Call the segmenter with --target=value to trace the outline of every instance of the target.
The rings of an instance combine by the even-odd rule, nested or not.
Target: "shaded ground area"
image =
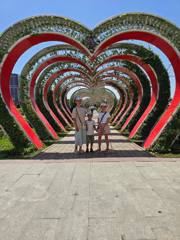
[[[74,149],[74,133],[73,131],[67,136],[59,142],[55,144],[54,144],[48,148],[43,152],[36,157],[36,159],[48,160],[51,159],[59,160],[84,159],[90,159],[94,161],[99,159],[103,160],[102,159],[110,161],[110,159],[115,160],[121,160],[121,158],[151,158],[152,156],[147,152],[137,145],[129,141],[126,137],[122,136],[119,132],[114,129],[111,129],[110,139],[110,143],[111,149],[109,152],[105,151],[105,143],[103,143],[102,148],[102,152],[87,153],[79,154],[75,154],[73,153]],[[95,151],[97,148],[97,137],[96,135],[96,140],[94,146]],[[85,145],[84,148],[85,150]]]

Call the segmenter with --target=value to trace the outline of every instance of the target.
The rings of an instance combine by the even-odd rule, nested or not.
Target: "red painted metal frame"
[[[82,72],[80,75],[74,76],[76,75],[72,76],[68,76],[64,78],[60,81],[58,82],[53,92],[53,103],[56,109],[60,115],[61,116],[63,116],[63,120],[67,123],[70,128],[71,126],[71,125],[67,119],[65,118],[63,113],[58,106],[56,101],[56,97],[55,97],[57,92],[60,87],[62,83],[69,79],[77,77],[76,78],[82,77],[80,78],[86,78],[86,77]]]
[[[120,98],[119,103],[116,107],[114,111],[110,120],[110,121],[113,125],[114,120],[118,113],[118,111],[119,113],[121,109],[123,104],[123,94],[124,94],[122,90],[119,90]]]
[[[96,77],[101,74],[108,71],[112,70],[116,70],[126,74],[132,79],[133,79],[137,87],[138,93],[138,99],[136,105],[130,115],[127,119],[124,124],[127,124],[127,126],[132,118],[133,118],[137,111],[140,106],[140,104],[142,100],[143,93],[143,89],[140,81],[137,75],[128,69],[124,67],[107,67],[107,68],[98,72],[98,74],[96,74]],[[118,125],[121,123],[119,122],[123,120],[121,117],[117,124]],[[123,117],[125,116],[123,113]]]
[[[54,138],[58,138],[58,136],[51,125],[43,114],[40,110],[38,106],[35,101],[35,87],[36,81],[41,72],[47,67],[54,63],[59,62],[67,62],[71,61],[71,62],[80,64],[83,66],[91,73],[91,69],[88,68],[84,63],[77,59],[76,58],[68,57],[57,56],[49,59],[42,63],[35,71],[30,82],[30,98],[35,111],[38,116],[47,129]],[[48,103],[46,103],[46,100],[44,101],[46,109],[52,113],[52,116],[55,121],[62,130],[66,132],[66,130],[63,125],[60,121],[52,111],[50,108]]]
[[[106,84],[107,85],[108,85],[115,88],[118,92],[120,96],[120,99],[116,101],[118,102],[118,103],[111,117],[110,121],[112,124],[113,120],[120,110],[122,108],[124,101],[125,98],[124,97],[126,93],[125,94],[126,90],[122,87],[124,86],[118,85],[114,80],[110,79],[112,80],[108,79],[113,77],[122,81],[126,84],[128,83],[127,80],[122,78],[122,77],[114,75],[115,74],[110,74],[105,76],[107,77],[104,80]],[[100,79],[103,80],[103,79],[104,78]]]
[[[79,73],[85,76],[86,76],[84,72],[78,69],[72,68],[66,68],[68,69],[64,69],[57,71],[58,72],[52,74],[48,80],[46,82],[44,86],[43,93],[43,101],[47,110],[50,112],[51,112],[52,115],[56,122],[57,120],[57,118],[53,111],[50,107],[47,100],[47,95],[49,88],[53,82],[58,76],[67,72],[73,72],[71,71]],[[73,120],[72,119],[66,111],[64,111],[65,114],[71,122],[72,124],[73,122]],[[73,77],[72,75],[71,77]],[[64,108],[63,110],[65,110]]]
[[[56,101],[56,94],[59,88],[62,83],[63,82],[59,81],[56,86],[54,90],[52,95],[53,99],[53,103],[58,113],[63,119],[70,128],[71,126],[71,125],[67,119],[64,115],[64,114],[59,107]],[[67,76],[62,79],[64,81],[65,81],[74,77],[78,78],[80,75],[75,75],[77,76],[73,75],[75,76]]]
[[[51,75],[50,77],[45,84],[43,90],[43,101],[47,110],[49,111],[51,115],[58,124],[60,122],[56,115],[55,115],[53,111],[50,107],[48,103],[47,96],[47,94],[49,90],[49,88],[53,82],[59,75],[67,72],[72,71],[72,69],[71,68],[67,69],[63,69]],[[67,113],[68,112],[64,112],[67,114],[66,115],[70,116]],[[72,119],[70,118],[69,118],[70,120]]]
[[[178,106],[180,103],[180,73],[179,69],[180,63],[180,57],[177,52],[175,48],[166,40],[160,36],[153,33],[142,31],[137,31],[133,30],[135,31],[130,31],[116,34],[116,35],[109,38],[100,44],[95,51],[91,59],[92,61],[105,49],[114,43],[125,40],[141,40],[152,44],[162,50],[162,51],[167,57],[171,63],[173,67],[176,79],[176,87],[174,96],[170,104],[160,118],[151,131],[149,135],[145,141],[143,147],[146,149],[150,148],[153,143],[162,131],[173,115],[177,110]]]
[[[97,68],[104,64],[114,60],[127,60],[135,64],[140,67],[145,71],[149,78],[151,83],[152,88],[151,93],[151,99],[146,109],[133,128],[130,134],[130,137],[132,137],[136,134],[138,130],[146,119],[150,113],[153,109],[156,104],[158,96],[159,90],[159,86],[157,77],[152,67],[148,64],[144,63],[140,57],[128,54],[126,55],[114,55],[107,58],[100,64],[99,65]],[[128,124],[128,122],[122,126],[121,130],[124,130]]]
[[[71,38],[58,33],[42,33],[42,34],[24,37],[24,38],[19,40],[11,49],[10,51],[4,59],[1,65],[0,80],[1,89],[2,97],[10,113],[14,118],[26,135],[30,140],[38,149],[43,147],[43,143],[35,132],[30,126],[20,112],[16,107],[13,101],[10,91],[10,77],[14,66],[19,57],[28,49],[33,46],[42,42],[52,41],[56,41],[65,42],[70,44],[78,48],[79,49],[88,56],[89,55],[89,51],[81,44]]]
[[[64,93],[64,91],[66,92],[65,95],[63,99],[61,99],[61,101],[64,105],[67,112],[68,110],[68,112],[71,117],[72,114],[67,104],[67,95],[68,91],[67,93],[66,91],[67,89],[67,85],[63,90],[62,93]],[[74,81],[77,83],[81,83],[77,86],[83,86],[88,88],[88,87],[85,82],[81,80],[82,81]],[[74,88],[74,86],[70,87],[70,88]],[[68,87],[69,89],[69,85]]]
[[[127,99],[128,95],[125,89],[116,84],[111,81],[107,80],[105,80],[107,85],[109,82],[109,86],[110,84],[114,87],[116,87],[120,95],[120,100],[118,105],[113,114],[114,117],[111,117],[111,123],[114,124],[114,122],[113,118],[115,118],[117,116],[118,112],[122,113],[123,109],[122,111],[120,110],[124,107],[122,106],[126,106]],[[119,76],[114,75],[118,80],[118,78],[121,79]],[[110,77],[113,77],[111,74]],[[108,75],[105,76],[108,77]]]
[[[1,86],[1,91],[3,99],[8,109],[28,137],[37,148],[42,148],[43,144],[37,135],[29,125],[18,110],[15,105],[11,96],[9,86],[11,73],[14,66],[19,57],[28,49],[33,46],[39,43],[49,41],[63,41],[72,45],[79,48],[83,52],[87,55],[89,55],[89,51],[83,46],[79,43],[72,39],[66,36],[60,34],[50,33],[45,33],[37,35],[29,36],[17,42],[16,46],[13,46],[11,50],[3,60],[1,68],[0,82]],[[154,45],[163,51],[170,61],[173,67],[175,73],[176,79],[176,85],[175,94],[170,104],[159,120],[151,131],[144,144],[144,148],[149,148],[161,132],[176,111],[180,101],[179,94],[180,96],[180,71],[179,73],[180,57],[176,51],[170,43],[163,38],[159,36],[149,32],[139,31],[127,31],[129,32],[120,33],[107,39],[99,45],[91,59],[92,60],[105,49],[112,44],[119,41],[132,39],[141,40],[148,42]]]
[[[126,90],[122,88],[123,89],[124,97],[124,101],[123,101],[121,106],[119,109],[118,107],[119,113],[117,113],[113,122],[111,123],[114,124],[126,108],[126,106],[128,103],[128,94]],[[131,87],[127,84],[129,84],[127,80],[121,77],[114,74],[108,74],[104,76],[105,77],[114,77],[124,82],[128,87],[129,90],[130,88]],[[100,79],[103,79],[103,77],[102,78]]]
[[[120,109],[118,116],[119,117],[116,120],[116,122],[117,121],[115,126],[115,127],[119,127],[118,126],[125,116],[132,106],[133,102],[132,100],[134,95],[134,91],[133,93],[131,86],[130,88],[129,86],[128,93],[126,91],[125,99],[122,109]],[[120,119],[118,121],[117,120],[120,117]]]
[[[69,114],[71,117],[72,113],[70,109],[68,106],[67,101],[67,94],[66,89],[67,91],[67,86],[65,86],[62,91],[63,94],[65,90],[65,94],[63,99],[61,99],[61,101],[64,106],[66,110]],[[76,83],[81,83],[77,86],[80,87],[78,86],[83,86],[88,88],[88,86],[85,81],[80,80],[78,81],[78,80],[74,82]],[[71,87],[71,84],[70,85]],[[68,87],[69,89],[69,86]],[[72,87],[73,89],[73,86]]]
[[[71,114],[66,110],[62,101],[62,96],[64,92],[64,90],[60,92],[59,99],[59,103],[62,109],[65,113],[68,118],[69,120],[70,118],[70,120],[73,125],[73,120]]]

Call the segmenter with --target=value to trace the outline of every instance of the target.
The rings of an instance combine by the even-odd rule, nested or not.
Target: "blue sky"
[[[50,0],[5,0],[1,2],[0,27],[0,31],[4,30],[10,25],[20,20],[33,15],[46,14],[51,14],[65,16],[81,22],[82,23],[91,28],[95,27],[99,23],[112,16],[128,12],[140,12],[153,13],[161,16],[166,18],[180,26],[180,0]]]
[[[75,20],[80,22],[90,28],[94,28],[96,25],[110,17],[116,15],[129,12],[141,12],[150,13],[158,15],[167,19],[175,24],[180,27],[180,0],[50,0],[9,0],[5,0],[1,2],[0,27],[0,32],[1,32],[8,28],[12,24],[16,23],[18,21],[31,16],[47,14],[58,15],[67,17]],[[14,72],[20,73],[26,61],[39,50],[48,45],[46,44],[40,44],[27,51],[19,60],[14,68]],[[165,63],[170,72],[171,75],[173,75],[173,71],[169,67],[169,62],[163,57]],[[174,80],[172,76],[172,85],[174,90]]]

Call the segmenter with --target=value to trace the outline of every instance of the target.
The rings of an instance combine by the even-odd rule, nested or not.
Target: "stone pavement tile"
[[[67,200],[69,188],[73,181],[73,179],[75,168],[75,164],[69,164],[65,165],[63,164],[59,164],[57,170],[52,183],[50,186],[47,191],[47,198],[37,203],[37,207],[36,211],[34,215],[34,218],[59,218],[64,217],[63,207]]]
[[[168,227],[154,227],[156,228],[152,228],[152,230],[154,234],[158,240],[178,240],[171,230],[170,231]]]
[[[125,217],[124,221],[119,226],[121,234],[121,235],[125,237],[122,239],[129,240],[158,240],[155,235],[150,225],[146,222],[145,218],[141,218],[137,216],[132,216],[130,217]]]
[[[27,165],[21,164],[19,165],[13,164],[10,167],[8,172],[6,172],[6,174],[1,178],[0,185],[0,194],[7,190],[8,190],[9,186],[10,187],[18,181],[24,173],[25,171],[31,167],[31,164],[25,164]],[[0,164],[0,169],[2,165],[3,167],[4,165],[5,164]]]
[[[59,220],[55,219],[37,219],[29,222],[22,230],[22,232],[19,237],[20,240],[42,240],[53,240],[55,237],[56,228]]]
[[[37,164],[32,164],[32,166],[25,171],[24,174],[35,174],[40,175],[42,173],[46,166],[40,163],[35,163]]]
[[[119,226],[118,219],[116,218],[89,218],[88,237],[87,239],[90,240],[94,240],[98,239],[99,240],[121,240],[121,234]]]
[[[150,189],[132,189],[132,193],[134,197],[135,201],[137,201],[138,202],[145,217],[152,216],[159,216],[160,214],[163,216],[169,215],[170,213],[170,212],[163,201],[160,196]]]
[[[149,226],[151,226],[151,228],[153,232],[157,237],[158,240],[159,240],[160,237],[160,240],[162,239],[163,229],[164,231],[164,236],[166,232],[166,236],[170,236],[170,240],[173,236],[175,240],[179,240],[180,232],[180,225],[179,216],[178,218],[175,216],[170,215],[168,216],[151,217],[147,217],[146,220]],[[171,233],[172,235],[171,237]]]
[[[152,166],[152,163],[141,163],[141,165],[136,165],[139,163],[135,163],[135,165],[137,168],[137,169],[142,176],[145,180],[161,180],[162,178],[161,174],[160,173],[156,168]]]
[[[0,220],[0,239],[7,240],[11,240],[11,239],[15,240],[19,240],[20,239],[19,237],[22,232],[23,227],[30,221],[35,210],[35,205],[32,203],[22,201],[24,202],[22,202],[16,201],[13,205],[8,208],[7,211],[8,214],[4,218]]]
[[[65,208],[68,209],[69,207],[69,209],[66,213],[65,217],[61,219],[56,230],[55,239],[56,240],[62,239],[65,240],[73,239],[84,240],[89,239],[87,238],[88,228],[88,198],[83,198],[76,196],[78,197],[69,197],[66,204]]]
[[[123,174],[122,182],[124,186],[129,189],[138,188],[138,189],[143,188],[149,188],[148,184],[146,184],[145,180],[144,182],[142,176],[139,171],[135,164],[132,162],[120,162],[121,169]]]
[[[61,210],[63,213],[63,217],[59,223],[59,224],[58,228],[56,232],[55,239],[62,239],[66,240],[71,239],[86,240],[87,238],[88,225],[89,203],[89,192],[90,170],[90,165],[88,164],[80,164],[76,169],[74,173],[72,184],[70,185],[67,198],[63,205]]]
[[[23,175],[3,196],[0,200],[4,200],[0,206],[1,216],[3,215],[4,217],[1,222],[0,231],[0,236],[4,239],[20,239],[19,236],[25,226],[32,218],[34,214],[36,207],[36,202],[44,200],[44,190],[42,193],[41,188],[37,187],[37,180],[42,180],[42,177],[37,175]],[[45,182],[47,185],[48,179],[48,175],[47,173]]]
[[[175,167],[180,165],[176,162],[169,163],[165,162],[111,162],[82,162],[78,161],[57,163],[55,162],[36,161],[23,163],[23,161],[9,163],[6,165],[0,164],[7,174],[5,179],[2,176],[2,191],[0,195],[0,239],[6,240],[33,239],[43,240],[48,239],[57,240],[61,239],[70,240],[112,239],[125,240],[180,240],[180,201],[179,196],[180,183],[178,180],[178,172]],[[8,186],[7,191],[3,188]],[[37,171],[35,167],[37,163]]]
[[[89,216],[92,217],[118,217],[119,215],[118,207],[119,203],[119,197],[121,200],[121,197],[124,193],[124,189],[119,180],[120,180],[122,176],[121,174],[121,170],[119,166],[119,163],[112,164],[112,163],[101,164],[93,163],[92,166],[91,180],[90,187],[90,203]]]

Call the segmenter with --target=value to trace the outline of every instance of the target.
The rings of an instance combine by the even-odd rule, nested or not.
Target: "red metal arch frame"
[[[64,107],[71,117],[72,114],[67,104],[67,92],[68,94],[67,90],[67,86],[65,86],[62,91],[62,95],[65,91],[65,95],[63,99],[62,97],[60,102],[65,105],[64,106]],[[79,85],[77,86],[82,86],[88,88],[89,88],[88,84],[87,86],[86,83],[81,81],[76,81],[77,84],[79,82]],[[72,86],[73,89],[75,87],[73,86]],[[71,86],[69,87],[71,88]]]
[[[124,124],[128,125],[131,119],[133,118],[137,111],[140,106],[140,104],[142,100],[143,93],[143,89],[140,81],[137,75],[128,69],[124,67],[107,67],[107,68],[98,72],[95,77],[97,78],[99,75],[105,72],[112,70],[116,70],[126,74],[132,79],[133,79],[137,87],[138,93],[138,99],[136,105],[130,115],[127,119]],[[118,125],[119,125],[121,120],[123,119],[121,117],[117,124]],[[123,118],[125,116],[124,114]]]
[[[58,91],[62,84],[62,82],[63,78],[62,80],[58,82],[53,92],[53,100],[54,106],[55,106],[57,111],[60,110],[58,106],[56,101],[56,97],[55,97]],[[76,75],[72,76],[69,76],[65,78],[65,81],[72,78],[80,79],[84,79],[84,76],[82,74],[75,76]],[[84,83],[84,80],[83,81]]]
[[[53,128],[44,115],[43,115],[35,101],[35,87],[36,81],[38,77],[42,72],[43,70],[54,63],[61,61],[64,62],[68,62],[72,60],[73,63],[76,63],[86,65],[81,62],[81,61],[71,57],[67,57],[57,56],[59,57],[54,57],[49,59],[41,64],[34,72],[30,82],[30,97],[32,105],[37,115],[45,126],[51,135],[56,139],[59,137]],[[63,125],[56,116],[52,112],[52,116],[53,118],[61,129],[66,132],[66,130]],[[51,112],[50,108],[49,110],[49,105],[48,105],[45,100],[45,106],[47,109],[47,110]],[[87,67],[84,67],[88,70],[91,74],[91,70]],[[73,67],[71,70],[70,67],[68,71],[73,70]],[[65,72],[61,72],[61,74],[67,72],[66,70]]]
[[[7,56],[3,59],[1,66],[1,73],[0,77],[1,91],[2,97],[9,111],[26,135],[35,146],[39,149],[43,147],[43,143],[42,142],[37,135],[24,118],[20,112],[16,107],[11,96],[10,91],[10,76],[12,72],[14,66],[19,57],[28,49],[33,46],[43,42],[52,41],[56,41],[65,42],[74,46],[81,50],[84,53],[88,56],[89,56],[89,51],[83,45],[72,39],[71,38],[58,33],[57,34],[53,33],[42,33],[38,35],[29,36],[25,37],[17,42],[11,49]]]
[[[111,124],[115,124],[113,123],[116,116],[117,116],[118,112],[120,112],[123,106],[123,104],[125,100],[125,89],[124,91],[121,89],[119,89],[120,98],[119,102],[116,106],[113,113],[112,114],[111,119],[110,120]]]
[[[63,98],[62,96],[66,90],[67,88],[67,86],[65,86],[61,89],[63,90],[60,92],[59,98],[61,98],[59,102],[60,105],[62,105],[62,107],[66,112],[68,115],[71,120],[72,118],[72,121],[73,123],[72,114],[68,106],[67,105],[66,92]],[[74,83],[80,82],[78,83],[82,83],[81,84],[77,86],[82,86],[89,87],[89,86],[85,80],[83,79],[84,80],[74,81]],[[73,83],[70,83],[71,86]]]
[[[99,64],[97,68],[103,65],[104,64],[109,62],[113,60],[126,60],[136,64],[136,65],[140,67],[145,71],[149,78],[151,83],[152,88],[151,93],[151,99],[146,109],[143,114],[133,128],[130,134],[132,138],[136,133],[150,113],[153,109],[156,104],[158,96],[159,88],[158,80],[154,70],[151,66],[151,65],[144,63],[140,57],[128,54],[126,55],[117,55],[111,56],[107,58],[100,64]],[[124,124],[121,129],[122,130],[124,130],[126,128],[127,124]]]
[[[176,111],[180,102],[180,73],[179,69],[180,63],[180,57],[174,46],[173,48],[173,46],[167,40],[156,34],[144,31],[137,31],[133,30],[135,31],[131,31],[120,33],[119,33],[109,38],[100,44],[95,51],[91,59],[93,60],[105,49],[114,43],[125,40],[141,40],[152,44],[161,50],[167,57],[171,63],[173,67],[176,79],[176,84],[175,93],[173,98],[170,104],[166,110],[162,115],[151,131],[144,143],[144,148],[150,148],[150,147],[162,131],[168,122],[169,122],[173,115]],[[131,139],[131,134],[130,137]]]
[[[84,75],[84,72],[80,71],[82,70],[70,68],[68,69],[63,69],[58,71],[50,76],[49,78],[46,82],[43,89],[43,101],[46,108],[51,114],[55,121],[58,123],[59,120],[58,119],[50,107],[47,100],[47,94],[49,90],[49,88],[55,79],[61,74],[63,74],[70,71],[77,72],[83,75]],[[71,122],[72,124],[73,122],[71,117],[70,119],[70,117],[67,113],[66,111],[65,113],[66,115]]]
[[[58,112],[58,113],[62,113],[63,115],[63,113],[58,106],[56,101],[56,97],[55,97],[59,88],[60,88],[63,83],[67,80],[76,77],[74,76],[69,76],[62,78],[57,84],[52,94],[53,98],[53,103],[55,107]],[[66,111],[65,110],[66,118],[65,116],[66,122],[67,122],[69,126],[71,126],[70,122],[67,119],[67,118],[70,119],[71,123],[73,122],[71,121],[70,117]],[[54,78],[51,83],[48,83],[49,80],[52,81],[50,80],[52,79],[48,79],[47,83],[48,85],[47,89],[48,87],[47,91],[48,93],[48,90],[53,81],[54,81],[56,77],[55,75],[51,77]],[[80,73],[80,75],[78,75],[78,78],[82,77],[80,78],[84,79],[86,76],[79,70],[76,71]],[[52,108],[51,110],[53,111]]]
[[[64,115],[60,108],[59,107],[56,101],[56,95],[59,88],[62,83],[61,82],[62,80],[67,81],[68,79],[75,78],[79,78],[79,77],[83,78],[84,77],[81,73],[80,75],[69,76],[65,77],[60,81],[58,82],[53,92],[53,96],[52,94],[53,99],[53,103],[58,113],[63,119],[70,128],[71,126],[71,125],[67,119]]]
[[[112,124],[115,124],[116,123],[118,118],[119,118],[126,108],[126,107],[128,104],[128,94],[127,92],[123,87],[122,90],[123,88],[124,100],[120,105],[117,110],[118,111],[120,112],[116,113],[115,114],[115,118],[112,122]],[[120,80],[121,81],[124,79],[123,78],[114,74],[108,74],[106,75],[101,78],[103,81],[103,77],[105,78],[106,77],[114,77]],[[128,89],[130,89],[131,87],[126,84],[128,84],[128,80],[125,80],[125,78],[123,82],[128,86]],[[131,91],[132,93],[132,89],[131,88]]]
[[[85,81],[81,82],[83,81],[77,81],[74,83],[79,83],[77,82],[81,83],[81,85],[77,85],[79,88],[79,86],[83,86],[87,88],[86,90],[90,88],[91,87],[88,83],[88,85],[83,82]],[[113,85],[112,82],[113,81],[108,80],[110,81],[104,81],[106,84],[106,86],[112,86]],[[62,100],[64,100],[65,105],[67,105],[67,98],[66,97]],[[115,96],[111,90],[107,89],[107,92],[111,92],[111,93],[115,98]],[[66,106],[66,108],[68,108],[69,112],[70,110],[69,106]],[[117,88],[119,90],[118,86],[114,86],[112,87]],[[67,95],[69,91],[67,92],[66,92],[65,97]],[[73,85],[73,81],[70,85],[71,88],[71,85]],[[78,90],[74,93],[77,93],[79,90]],[[69,84],[68,86],[68,91],[69,89]],[[66,89],[64,90],[66,91]],[[81,90],[83,89],[79,89]],[[99,86],[100,88],[100,85]],[[75,86],[72,86],[73,87]],[[73,95],[74,97],[74,94]],[[70,113],[71,115],[71,112]]]
[[[129,87],[128,94],[126,91],[125,100],[125,101],[123,105],[122,110],[121,108],[118,115],[118,119],[120,116],[120,118],[116,123],[115,127],[119,127],[118,126],[123,119],[129,111],[131,109],[133,102],[134,93],[131,87]]]
[[[68,37],[64,36],[60,34],[50,33],[45,34],[41,34],[32,36],[28,36],[17,42],[17,44],[13,47],[9,53],[3,60],[1,68],[1,75],[0,79],[1,85],[1,91],[3,99],[6,105],[10,112],[31,141],[34,143],[37,148],[42,148],[43,144],[39,138],[23,117],[16,107],[12,99],[10,92],[9,85],[10,79],[10,75],[15,64],[17,60],[26,50],[35,45],[42,42],[49,41],[63,41],[77,47],[85,53],[85,54],[89,55],[89,51],[84,47],[80,44],[74,40]],[[113,43],[124,40],[132,39],[141,40],[148,42],[154,45],[162,50],[164,54],[168,57],[174,69],[175,74],[176,78],[176,85],[175,94],[173,99],[167,109],[161,117],[150,133],[144,144],[144,148],[149,148],[161,132],[176,111],[180,101],[179,97],[180,93],[180,74],[179,70],[180,58],[174,47],[170,45],[168,41],[159,36],[155,34],[143,31],[128,31],[130,32],[119,33],[116,35],[111,37],[103,42],[99,46],[96,50],[94,55],[92,56],[92,60],[101,52]]]
[[[108,85],[114,87],[118,92],[120,96],[120,98],[116,106],[116,107],[113,112],[111,117],[110,121],[112,124],[112,120],[114,117],[112,116],[116,116],[118,111],[120,111],[123,106],[125,99],[125,95],[127,94],[125,88],[122,87],[124,86],[119,85],[115,82],[113,80],[105,79],[107,87]]]
[[[68,110],[67,112],[66,106],[65,108],[63,101],[62,100],[62,95],[63,95],[65,90],[66,90],[66,86],[65,88],[64,87],[60,93],[59,98],[59,103],[62,107],[63,111],[65,111],[70,119],[72,120],[72,122],[73,124],[73,119],[72,119],[71,114]]]
[[[107,85],[115,88],[118,92],[120,96],[120,98],[116,107],[114,110],[113,114],[112,115],[114,116],[111,116],[111,122],[112,124],[113,120],[116,116],[122,107],[124,103],[125,99],[125,95],[127,95],[127,93],[124,87],[119,84],[116,84],[118,83],[111,78],[115,78],[118,79],[122,81],[123,81],[124,84],[128,84],[127,80],[119,76],[111,74],[108,75],[104,76],[103,76],[100,80],[104,81],[106,86],[107,86]]]

